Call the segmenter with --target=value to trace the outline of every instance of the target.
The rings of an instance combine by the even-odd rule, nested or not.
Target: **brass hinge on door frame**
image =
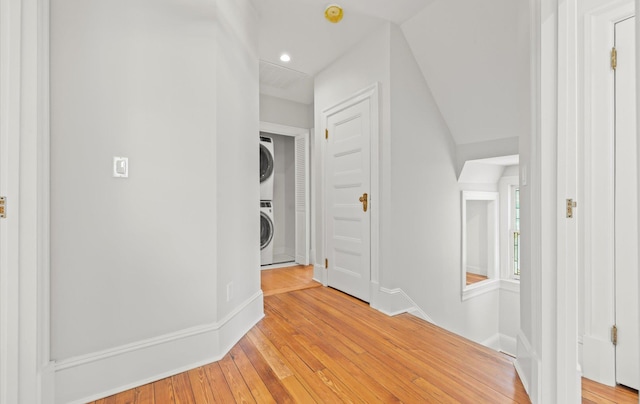
[[[328,263],[328,259],[325,259],[325,269],[328,269],[329,264]]]
[[[6,218],[6,197],[2,196],[4,197],[0,197],[0,218]]]
[[[611,331],[611,340],[614,346],[617,346],[618,338],[618,330],[616,325],[613,325]]]
[[[325,139],[329,140],[328,139],[329,133],[327,128],[326,130],[325,128]]]
[[[613,47],[611,51],[610,60],[611,58],[611,67],[614,72],[617,68],[617,51],[615,47]]]
[[[573,209],[577,207],[577,202],[576,202],[572,199],[566,199],[566,218],[573,218]]]

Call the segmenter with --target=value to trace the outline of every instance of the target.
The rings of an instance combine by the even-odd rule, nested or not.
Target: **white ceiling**
[[[344,10],[344,18],[339,24],[332,24],[324,19],[324,9],[331,2],[315,0],[257,0],[259,21],[260,93],[307,104],[313,103],[313,77],[387,20],[400,25],[457,145],[520,136],[528,127],[529,97],[528,62],[528,0],[337,0]],[[278,59],[283,52],[290,53],[292,61],[284,64]]]
[[[313,77],[320,71],[359,42],[369,33],[386,21],[390,21],[399,24],[409,18],[434,0],[343,0],[338,3],[344,8],[344,18],[339,24],[333,24],[324,19],[324,9],[330,2],[314,0],[260,0],[256,2],[260,18],[259,29],[259,56],[262,62],[260,68],[261,93],[306,104],[313,102]],[[291,55],[292,61],[285,63],[280,61],[279,56],[285,52]]]
[[[338,2],[344,8],[344,19],[339,23],[333,24],[324,19],[324,9],[330,3],[316,0],[262,0],[257,2],[260,16],[259,35],[259,55],[261,60],[285,66],[291,69],[313,76],[354,45],[375,28],[385,21],[402,23],[434,0],[343,0]],[[290,53],[292,60],[288,63],[280,62],[279,57],[284,52]]]
[[[456,142],[462,144],[516,137],[528,131],[529,101],[529,38],[528,21],[529,5],[527,0],[440,0],[433,3],[401,26],[427,82]]]

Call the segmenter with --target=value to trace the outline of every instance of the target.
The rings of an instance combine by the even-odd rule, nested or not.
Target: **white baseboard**
[[[435,323],[405,292],[400,289],[388,289],[380,287],[377,282],[371,282],[371,299],[370,303],[371,307],[387,315],[392,316],[404,313],[408,313],[416,316],[428,322],[435,324]]]
[[[530,343],[526,337],[522,332],[519,332],[516,338],[516,349],[517,357],[514,365],[522,383],[533,404],[538,403],[541,395],[541,387],[539,382],[541,378],[540,372],[541,368],[540,359],[533,349]]]
[[[219,360],[239,341],[241,337],[263,317],[263,295],[261,290],[223,319],[215,323],[194,327],[165,335],[107,350],[64,360],[55,364],[55,403],[85,403],[142,385]]]
[[[514,357],[517,357],[517,339],[504,334],[500,334],[500,351],[501,351]]]
[[[324,265],[319,264],[315,264],[313,270],[314,270],[313,275],[313,280],[314,280],[320,283],[325,286],[327,286],[327,277],[326,270],[324,266]]]
[[[612,386],[616,386],[615,373],[615,348],[609,339],[602,339],[594,336],[584,335],[582,339],[582,372],[584,377],[605,385]]]
[[[497,351],[503,352],[509,355],[516,357],[517,351],[517,342],[516,338],[511,337],[507,335],[499,333],[496,334],[485,340],[480,343],[487,347]]]
[[[38,390],[40,394],[38,401],[41,404],[51,404],[55,403],[55,362],[50,362],[40,369],[38,377],[39,381],[39,386]]]
[[[500,334],[496,333],[496,334],[485,340],[480,342],[480,344],[496,351],[500,351],[501,350],[500,343]]]

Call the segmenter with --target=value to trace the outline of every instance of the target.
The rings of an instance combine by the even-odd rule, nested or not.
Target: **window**
[[[520,275],[520,200],[519,187],[515,186],[512,186],[511,201],[510,205],[512,208],[510,213],[511,217],[511,249],[511,274],[515,279],[519,279]]]

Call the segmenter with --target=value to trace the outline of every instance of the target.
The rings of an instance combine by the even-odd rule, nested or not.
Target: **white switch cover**
[[[113,157],[113,177],[122,178],[128,178],[128,157]]]

